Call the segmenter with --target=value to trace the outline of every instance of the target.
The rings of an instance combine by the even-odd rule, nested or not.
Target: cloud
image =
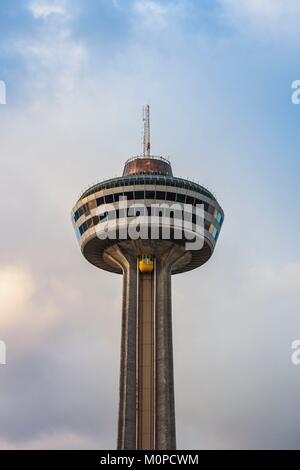
[[[147,30],[160,31],[172,26],[173,22],[184,15],[184,4],[181,2],[164,2],[152,0],[136,0],[134,4],[134,11],[137,17],[137,21],[141,23],[142,27]]]
[[[271,34],[272,36],[277,33],[281,33],[288,36],[293,36],[298,33],[300,17],[300,4],[298,0],[219,0],[219,4],[223,10],[224,18],[241,32],[254,34],[256,33],[267,36]]]
[[[36,291],[36,286],[31,274],[29,271],[20,266],[7,265],[9,266],[0,266],[0,303],[2,307],[0,317],[0,329],[9,326],[15,326],[20,320],[20,316],[24,314],[28,305]]]
[[[6,48],[7,53],[14,55],[23,61],[25,69],[25,73],[30,75],[31,95],[40,96],[43,91],[50,96],[53,91],[52,99],[59,97],[72,92],[82,69],[85,65],[87,60],[87,49],[83,43],[73,37],[72,20],[75,8],[63,2],[51,4],[40,2],[36,2],[29,5],[30,10],[34,17],[46,19],[51,16],[54,21],[48,22],[43,22],[40,28],[34,30],[28,35],[15,35],[12,40],[7,41]]]
[[[25,350],[35,348],[39,343],[43,341],[43,335],[50,331],[58,322],[61,309],[55,298],[60,295],[60,285],[54,282],[48,281],[48,286],[46,290],[45,285],[45,281],[41,282],[37,282],[30,270],[26,266],[8,264],[10,265],[0,265],[0,303],[2,307],[0,315],[0,339],[7,343],[8,354],[8,362],[12,354],[18,355],[18,353],[23,354]],[[12,352],[11,344],[14,344]],[[65,296],[68,295],[66,291]]]
[[[56,94],[67,94],[72,90],[80,72],[86,61],[86,48],[81,44],[73,40],[68,30],[59,30],[54,40],[51,34],[45,36],[40,40],[25,39],[15,42],[16,49],[29,65],[31,69],[39,70],[31,84],[39,91],[43,88],[48,88],[48,93],[56,89]]]
[[[55,3],[46,3],[42,1],[37,1],[29,4],[29,10],[35,19],[47,19],[51,16],[56,15],[67,18],[69,15],[67,11],[65,6],[63,4]]]

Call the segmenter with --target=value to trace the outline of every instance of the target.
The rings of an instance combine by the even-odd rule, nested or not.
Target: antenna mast
[[[144,130],[143,149],[143,157],[150,157],[150,109],[149,105],[146,105],[143,109],[143,114]]]

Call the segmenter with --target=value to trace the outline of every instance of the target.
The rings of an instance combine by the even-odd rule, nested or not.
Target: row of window
[[[108,221],[122,218],[126,217],[137,216],[146,216],[150,215],[158,217],[160,218],[165,217],[172,219],[177,219],[181,220],[183,216],[183,211],[179,210],[175,210],[167,208],[154,208],[148,207],[142,206],[144,207],[137,207],[129,209],[118,209],[111,211],[107,212],[107,211],[100,215],[95,216],[88,219],[82,224],[80,225],[79,230],[80,235],[82,235],[90,228],[97,225]],[[204,228],[211,233],[214,239],[217,239],[218,231],[214,225],[208,221],[204,219]],[[184,212],[184,219],[191,222],[195,225],[197,222],[196,215],[188,212]]]
[[[184,179],[171,176],[161,175],[136,175],[134,176],[125,176],[116,178],[102,182],[97,184],[85,191],[81,198],[82,199],[101,190],[125,186],[134,185],[158,185],[171,186],[185,189],[190,190],[201,193],[210,198],[215,199],[213,195],[207,190],[200,185],[196,183]]]
[[[110,204],[121,201],[125,196],[129,201],[134,200],[142,200],[149,199],[154,200],[169,201],[193,205],[200,204],[204,204],[204,210],[211,214],[216,214],[215,217],[220,224],[222,220],[222,214],[215,210],[213,206],[199,199],[179,193],[159,191],[149,191],[134,191],[111,194],[90,201],[82,205],[74,214],[74,221],[76,222],[83,214],[88,215],[92,209],[103,204]]]

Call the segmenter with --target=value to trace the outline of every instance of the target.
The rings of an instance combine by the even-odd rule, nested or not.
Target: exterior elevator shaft
[[[165,450],[163,449],[176,449],[174,390],[171,303],[171,266],[163,256],[154,258],[154,271],[147,273],[140,273],[138,266],[139,257],[122,253],[122,264],[124,273],[123,288],[123,309],[121,351],[120,393],[118,436],[118,449]]]
[[[138,301],[137,324],[137,423],[137,448],[146,450],[149,449],[155,449],[155,360],[155,342],[156,338],[155,329],[155,267],[152,272],[146,273],[138,272]]]

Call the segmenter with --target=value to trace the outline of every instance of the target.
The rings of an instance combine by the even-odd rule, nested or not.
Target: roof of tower
[[[159,174],[167,176],[173,176],[172,170],[170,162],[166,159],[162,157],[152,157],[154,156],[144,157],[137,156],[130,159],[126,162],[124,167],[123,176],[126,176],[142,174]]]

